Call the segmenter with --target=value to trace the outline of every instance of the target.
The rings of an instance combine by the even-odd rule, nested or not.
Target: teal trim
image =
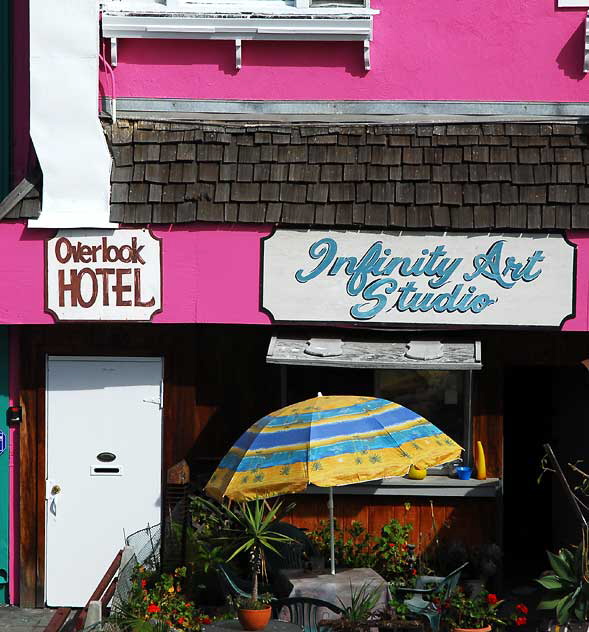
[[[0,200],[9,192],[11,181],[11,104],[10,100],[12,75],[11,50],[11,1],[0,1]]]
[[[9,554],[9,447],[8,443],[9,431],[6,422],[5,412],[9,404],[9,342],[8,327],[0,327],[0,429],[5,435],[6,439],[4,452],[0,456],[0,605],[9,603],[8,582]]]

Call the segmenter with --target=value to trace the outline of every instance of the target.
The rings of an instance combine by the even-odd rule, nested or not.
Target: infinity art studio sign
[[[277,321],[468,325],[473,326],[559,326],[574,313],[575,247],[558,234],[539,235],[375,233],[358,232],[278,230],[263,243],[263,263],[262,306]]]
[[[147,230],[129,230],[124,229],[114,231],[74,230],[61,231],[46,243],[46,310],[59,321],[149,321],[153,315],[161,310],[161,242]]]

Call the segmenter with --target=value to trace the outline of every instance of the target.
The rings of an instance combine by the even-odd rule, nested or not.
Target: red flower
[[[185,623],[186,619],[183,617],[179,617],[177,621],[181,625]]]
[[[141,580],[141,587],[144,588],[146,587],[147,583],[147,581],[145,580]]]
[[[393,543],[389,543],[389,547],[392,548],[396,547],[395,546],[395,544]]]
[[[416,569],[414,567],[411,571],[412,575],[414,575],[414,577],[417,573]]]
[[[202,623],[207,624],[211,624],[212,622],[211,618],[207,616],[202,619]]]
[[[521,626],[526,625],[527,621],[527,618],[525,617],[517,617],[515,621],[516,626]]]
[[[147,611],[149,613],[156,613],[161,611],[161,608],[157,605],[152,603],[148,606]]]
[[[491,593],[487,595],[487,603],[491,605],[493,605],[497,604],[498,600],[497,595],[492,593]]]
[[[516,610],[521,613],[525,615],[529,614],[528,613],[528,608],[524,605],[526,604],[519,604],[516,606]]]

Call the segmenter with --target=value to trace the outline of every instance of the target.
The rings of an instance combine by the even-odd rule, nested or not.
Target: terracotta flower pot
[[[269,623],[271,616],[271,608],[269,605],[267,608],[259,610],[241,609],[238,610],[238,618],[244,630],[255,632],[263,629]]]
[[[487,626],[482,628],[454,628],[453,632],[491,632],[491,628],[492,629],[490,625]]]

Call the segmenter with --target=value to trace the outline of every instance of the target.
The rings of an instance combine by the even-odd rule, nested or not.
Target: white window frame
[[[558,0],[558,8],[589,8],[589,0]]]
[[[297,13],[310,11],[314,14],[345,14],[370,11],[370,0],[362,0],[363,6],[346,6],[346,0],[330,0],[331,6],[312,7],[313,0],[174,0],[101,0],[100,4],[102,8],[108,11],[115,10],[141,11],[163,13],[171,12],[212,13],[249,13],[256,12],[270,14]]]

